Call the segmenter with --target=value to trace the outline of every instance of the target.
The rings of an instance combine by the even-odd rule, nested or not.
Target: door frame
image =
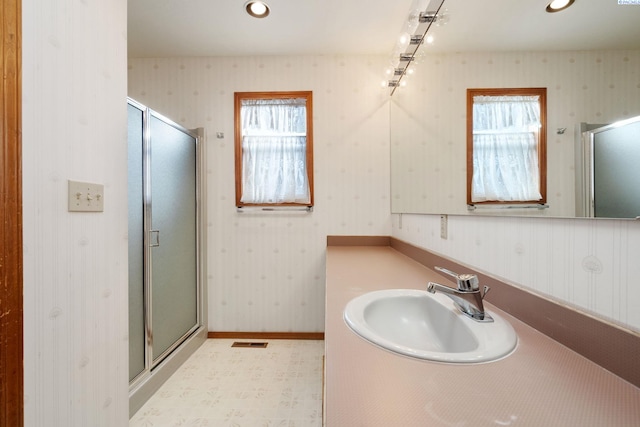
[[[0,61],[3,81],[0,110],[2,117],[2,140],[0,150],[0,165],[2,169],[0,181],[0,217],[2,221],[0,228],[1,241],[0,264],[0,425],[22,427],[24,423],[23,312],[23,251],[22,228],[22,106],[21,102],[22,88],[21,70],[22,64],[22,17],[21,0],[3,0],[0,4],[0,14],[3,18],[0,24],[2,35],[1,51],[2,57]]]

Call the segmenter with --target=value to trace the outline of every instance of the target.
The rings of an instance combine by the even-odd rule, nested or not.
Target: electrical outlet
[[[448,216],[446,215],[441,215],[440,218],[440,237],[443,239],[447,239],[448,233]]]
[[[68,212],[104,212],[104,186],[99,184],[74,181],[68,180]]]

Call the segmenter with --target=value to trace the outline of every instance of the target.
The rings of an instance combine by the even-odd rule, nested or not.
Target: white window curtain
[[[306,161],[306,99],[250,99],[242,101],[241,110],[242,132],[242,190],[241,202],[246,203],[269,204],[286,203],[310,203],[310,193]]]
[[[541,199],[538,154],[538,134],[540,126],[539,96],[475,96],[473,106],[473,157],[472,202],[495,201],[507,202],[512,201],[533,201]]]

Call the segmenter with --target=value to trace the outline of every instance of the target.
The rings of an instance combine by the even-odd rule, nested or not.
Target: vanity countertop
[[[414,359],[395,354],[373,345],[358,336],[348,328],[343,319],[344,306],[353,298],[369,291],[393,288],[425,289],[428,280],[454,286],[442,276],[388,246],[328,246],[327,251],[326,271],[325,370],[325,426],[332,427],[488,426],[580,427],[640,426],[640,389],[490,304],[484,303],[488,312],[494,311],[510,322],[518,335],[518,346],[513,354],[498,361],[473,365],[454,365]]]

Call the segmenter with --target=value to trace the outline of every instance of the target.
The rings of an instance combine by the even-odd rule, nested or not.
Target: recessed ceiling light
[[[258,18],[264,18],[269,15],[270,11],[269,6],[265,2],[256,0],[249,0],[245,5],[245,9],[247,13],[253,17]]]
[[[553,12],[557,12],[563,10],[567,8],[573,4],[575,0],[553,0],[548,4],[546,8],[546,12],[553,13]]]

